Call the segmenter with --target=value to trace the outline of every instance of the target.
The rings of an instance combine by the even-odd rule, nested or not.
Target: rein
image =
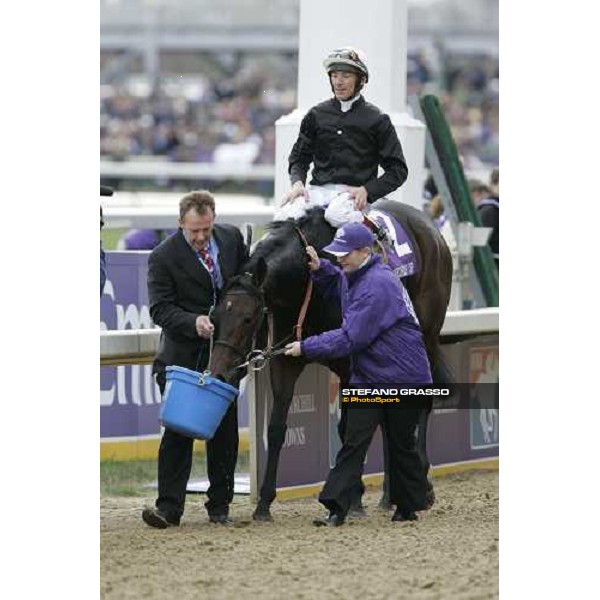
[[[294,329],[296,336],[296,341],[301,341],[302,337],[302,328],[305,319],[313,288],[313,281],[309,274],[309,280],[302,305],[300,311],[297,324],[295,325]],[[299,227],[296,226],[295,229],[301,240],[305,249],[310,245],[307,239]]]

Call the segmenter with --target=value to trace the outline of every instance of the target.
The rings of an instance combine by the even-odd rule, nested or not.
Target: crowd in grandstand
[[[296,108],[297,64],[291,64],[290,56],[271,57],[268,69],[259,61],[246,60],[239,69],[220,72],[214,68],[202,74],[162,77],[156,86],[144,85],[134,78],[126,78],[117,83],[106,83],[101,86],[101,156],[108,159],[121,160],[150,156],[176,161],[270,164],[275,163],[275,120]],[[408,94],[434,93],[439,97],[466,167],[498,163],[498,59],[489,57],[447,58],[441,69],[433,70],[422,55],[413,55],[408,60]]]

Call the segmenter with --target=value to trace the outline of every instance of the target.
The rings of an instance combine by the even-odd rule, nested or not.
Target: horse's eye
[[[246,324],[250,324],[252,321],[252,317],[250,316],[246,316],[244,319],[244,323]]]

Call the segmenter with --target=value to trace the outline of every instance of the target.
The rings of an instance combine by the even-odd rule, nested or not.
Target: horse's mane
[[[334,230],[324,218],[324,209],[317,207],[313,207],[300,219],[272,222],[267,225],[267,236],[258,241],[249,260],[244,267],[244,271],[253,272],[258,261],[262,257],[268,264],[270,287],[282,288],[286,285],[304,281],[308,279],[307,258],[297,230],[301,230],[309,244],[319,249],[330,242],[334,234]]]
[[[267,236],[258,242],[245,269],[251,272],[259,257],[263,257],[269,264],[271,268],[276,267],[279,262],[285,259],[290,267],[289,261],[306,265],[305,255],[299,242],[300,238],[297,229],[301,230],[306,238],[309,244],[319,249],[331,241],[335,230],[327,222],[324,217],[324,208],[314,207],[309,209],[305,215],[295,220],[277,221],[269,223],[266,227],[267,231]]]

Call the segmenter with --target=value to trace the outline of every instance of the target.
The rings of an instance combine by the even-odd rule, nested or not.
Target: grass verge
[[[100,462],[100,489],[102,496],[147,496],[155,493],[155,489],[149,486],[156,485],[157,477],[157,460],[118,461],[110,460]],[[206,476],[206,460],[205,453],[194,453],[190,479],[200,478]],[[236,472],[247,472],[249,465],[249,452],[239,452]]]

